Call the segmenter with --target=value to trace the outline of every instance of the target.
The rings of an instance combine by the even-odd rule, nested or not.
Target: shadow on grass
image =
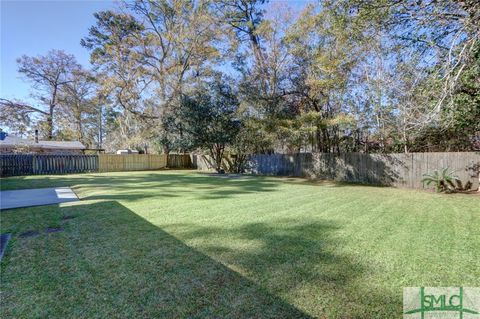
[[[92,195],[81,199],[135,200],[152,197],[176,197],[197,192],[205,199],[215,199],[231,197],[243,194],[274,191],[281,181],[274,181],[270,179],[260,177],[248,179],[229,179],[190,172],[180,172],[174,173],[162,172],[158,173],[128,172],[128,174],[111,175],[95,174],[88,174],[72,176],[65,175],[53,176],[41,176],[29,179],[18,177],[2,180],[2,190],[26,188],[59,187],[90,187],[100,190],[104,188],[113,189],[113,195]]]
[[[331,179],[314,178],[300,177],[294,177],[288,176],[284,177],[280,176],[275,176],[272,178],[278,179],[278,181],[286,182],[290,183],[303,185],[308,186],[313,186],[336,187],[356,187],[383,188],[392,188],[388,185],[377,185],[357,182],[343,181],[338,181]],[[244,175],[246,176],[255,178],[259,175]]]
[[[231,264],[274,294],[281,296],[286,296],[304,309],[308,309],[307,313],[313,317],[344,318],[369,318],[373,317],[392,318],[401,314],[401,296],[393,294],[377,287],[369,287],[365,277],[370,275],[369,265],[362,264],[356,258],[341,253],[342,240],[335,234],[343,228],[338,223],[330,221],[281,219],[271,223],[249,223],[235,228],[207,227],[191,224],[172,224],[164,229],[175,233],[183,240],[200,242],[199,247],[209,255],[217,255],[225,264]]]
[[[2,284],[1,317],[104,317],[221,318],[309,318],[309,316],[257,284],[226,267],[217,261],[190,247],[137,215],[117,202],[109,201],[86,204],[75,204],[64,207],[52,206],[44,208],[2,212],[2,231],[13,231],[14,240],[2,263]],[[42,229],[60,224],[66,229],[62,233],[46,234]],[[42,234],[34,238],[20,238],[18,234],[27,230],[38,230]],[[71,216],[67,221],[63,216]]]

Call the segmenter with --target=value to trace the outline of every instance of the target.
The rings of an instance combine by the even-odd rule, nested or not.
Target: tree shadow
[[[246,179],[230,179],[191,172],[183,172],[169,173],[164,171],[160,173],[131,172],[112,175],[98,174],[87,174],[72,176],[65,175],[53,176],[41,176],[30,178],[20,177],[8,178],[2,181],[2,190],[25,188],[62,187],[91,188],[96,190],[111,189],[117,191],[110,194],[89,195],[80,199],[101,199],[135,201],[145,198],[177,197],[185,194],[196,195],[204,199],[213,199],[233,197],[243,194],[274,191],[278,186],[280,181],[262,178]],[[206,194],[205,189],[210,190]]]
[[[314,179],[323,179],[373,185],[391,186],[400,184],[405,182],[400,173],[407,169],[407,167],[402,159],[403,154],[374,154],[352,153],[345,154],[323,153],[301,153],[292,155],[280,154],[275,154],[271,155],[259,154],[250,156],[249,161],[249,173],[257,175],[295,176],[300,177],[306,177]]]
[[[2,231],[12,231],[14,240],[2,263],[2,317],[28,317],[34,314],[39,317],[108,317],[123,318],[134,317],[197,318],[310,318],[310,316],[243,276],[158,228],[115,201],[85,204],[75,204],[64,207],[54,207],[3,212],[4,223]],[[47,234],[41,230],[60,223],[64,229],[62,233]],[[20,238],[19,234],[27,229],[40,231],[41,235],[34,238]],[[47,215],[44,219],[39,214]]]
[[[198,248],[211,256],[217,256],[224,263],[231,265],[276,295],[282,297],[314,317],[363,318],[378,317],[389,318],[397,316],[401,313],[401,296],[377,287],[369,287],[363,276],[369,276],[369,266],[362,263],[353,256],[341,253],[339,249],[343,242],[336,234],[342,229],[342,225],[328,220],[306,220],[280,219],[272,223],[249,223],[236,228],[206,227],[189,224],[172,224],[164,228],[178,235],[182,240],[199,242]]]
[[[330,153],[270,154],[254,154],[249,157],[247,173],[255,175],[292,176],[301,177],[307,177],[313,179],[322,179],[378,186],[391,186],[421,189],[426,187],[422,182],[423,175],[437,169],[448,167],[455,168],[464,182],[471,181],[473,190],[479,188],[479,164],[478,155],[470,152],[465,155],[450,153],[393,153],[389,154],[377,153],[344,153],[340,154]]]
[[[374,154],[352,153],[346,154],[311,154],[309,176],[325,178],[341,182],[381,186],[392,186],[401,182],[401,176],[397,170],[400,167],[406,168],[403,162],[398,158],[390,154]]]

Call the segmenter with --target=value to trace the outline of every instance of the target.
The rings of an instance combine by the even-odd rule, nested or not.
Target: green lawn
[[[326,183],[312,183],[294,179],[266,177],[224,178],[187,171],[163,171],[10,178],[1,180],[1,189],[71,186],[82,200],[75,203],[1,211],[1,232],[13,232],[13,238],[1,263],[1,291],[0,318],[56,317],[99,318],[289,318],[306,317],[335,318],[400,318],[402,314],[402,288],[410,286],[480,286],[480,195],[442,195],[420,191]],[[23,238],[19,234],[31,230],[43,232],[40,236]],[[62,227],[65,231],[47,234],[42,231],[47,227]]]

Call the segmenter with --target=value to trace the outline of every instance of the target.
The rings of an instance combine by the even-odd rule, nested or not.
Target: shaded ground
[[[330,184],[316,184],[295,180],[261,177],[231,179],[179,171],[165,171],[16,178],[2,180],[3,189],[57,186],[72,186],[82,202],[1,212],[1,232],[11,232],[13,236],[1,265],[2,277],[1,317],[108,317],[223,318],[296,318],[305,317],[348,318],[401,318],[403,286],[479,286],[480,215],[478,198],[465,195],[450,196],[387,188]],[[19,235],[29,231],[39,231],[39,236],[23,238]],[[64,231],[48,233],[44,229],[60,229]]]

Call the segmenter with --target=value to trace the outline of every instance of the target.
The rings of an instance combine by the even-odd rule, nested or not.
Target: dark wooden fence
[[[286,154],[276,154],[270,155],[260,154],[250,155],[246,171],[251,174],[307,177],[376,185],[384,185],[411,188],[423,188],[422,178],[424,174],[447,167],[464,182],[471,181],[475,190],[479,187],[480,152],[441,152],[437,153],[381,154],[348,153],[342,154],[320,153],[307,153],[290,155]],[[199,170],[211,170],[212,168],[206,156],[194,156],[192,161]]]
[[[23,155],[0,155],[0,176],[10,176],[29,175],[34,174],[33,165],[33,156]]]
[[[98,171],[98,155],[44,155],[22,154],[13,154],[11,155],[0,155],[0,176],[38,175],[49,174],[60,174],[77,173],[94,172]]]
[[[169,154],[168,157],[168,161],[167,166],[170,168],[193,168],[191,158],[189,154]]]
[[[4,177],[9,176],[57,174],[122,171],[155,170],[162,169],[167,167],[172,168],[192,168],[191,160],[189,155],[177,154],[165,155],[143,154],[114,155],[110,154],[90,155],[47,155],[25,154],[0,154],[0,176]]]

